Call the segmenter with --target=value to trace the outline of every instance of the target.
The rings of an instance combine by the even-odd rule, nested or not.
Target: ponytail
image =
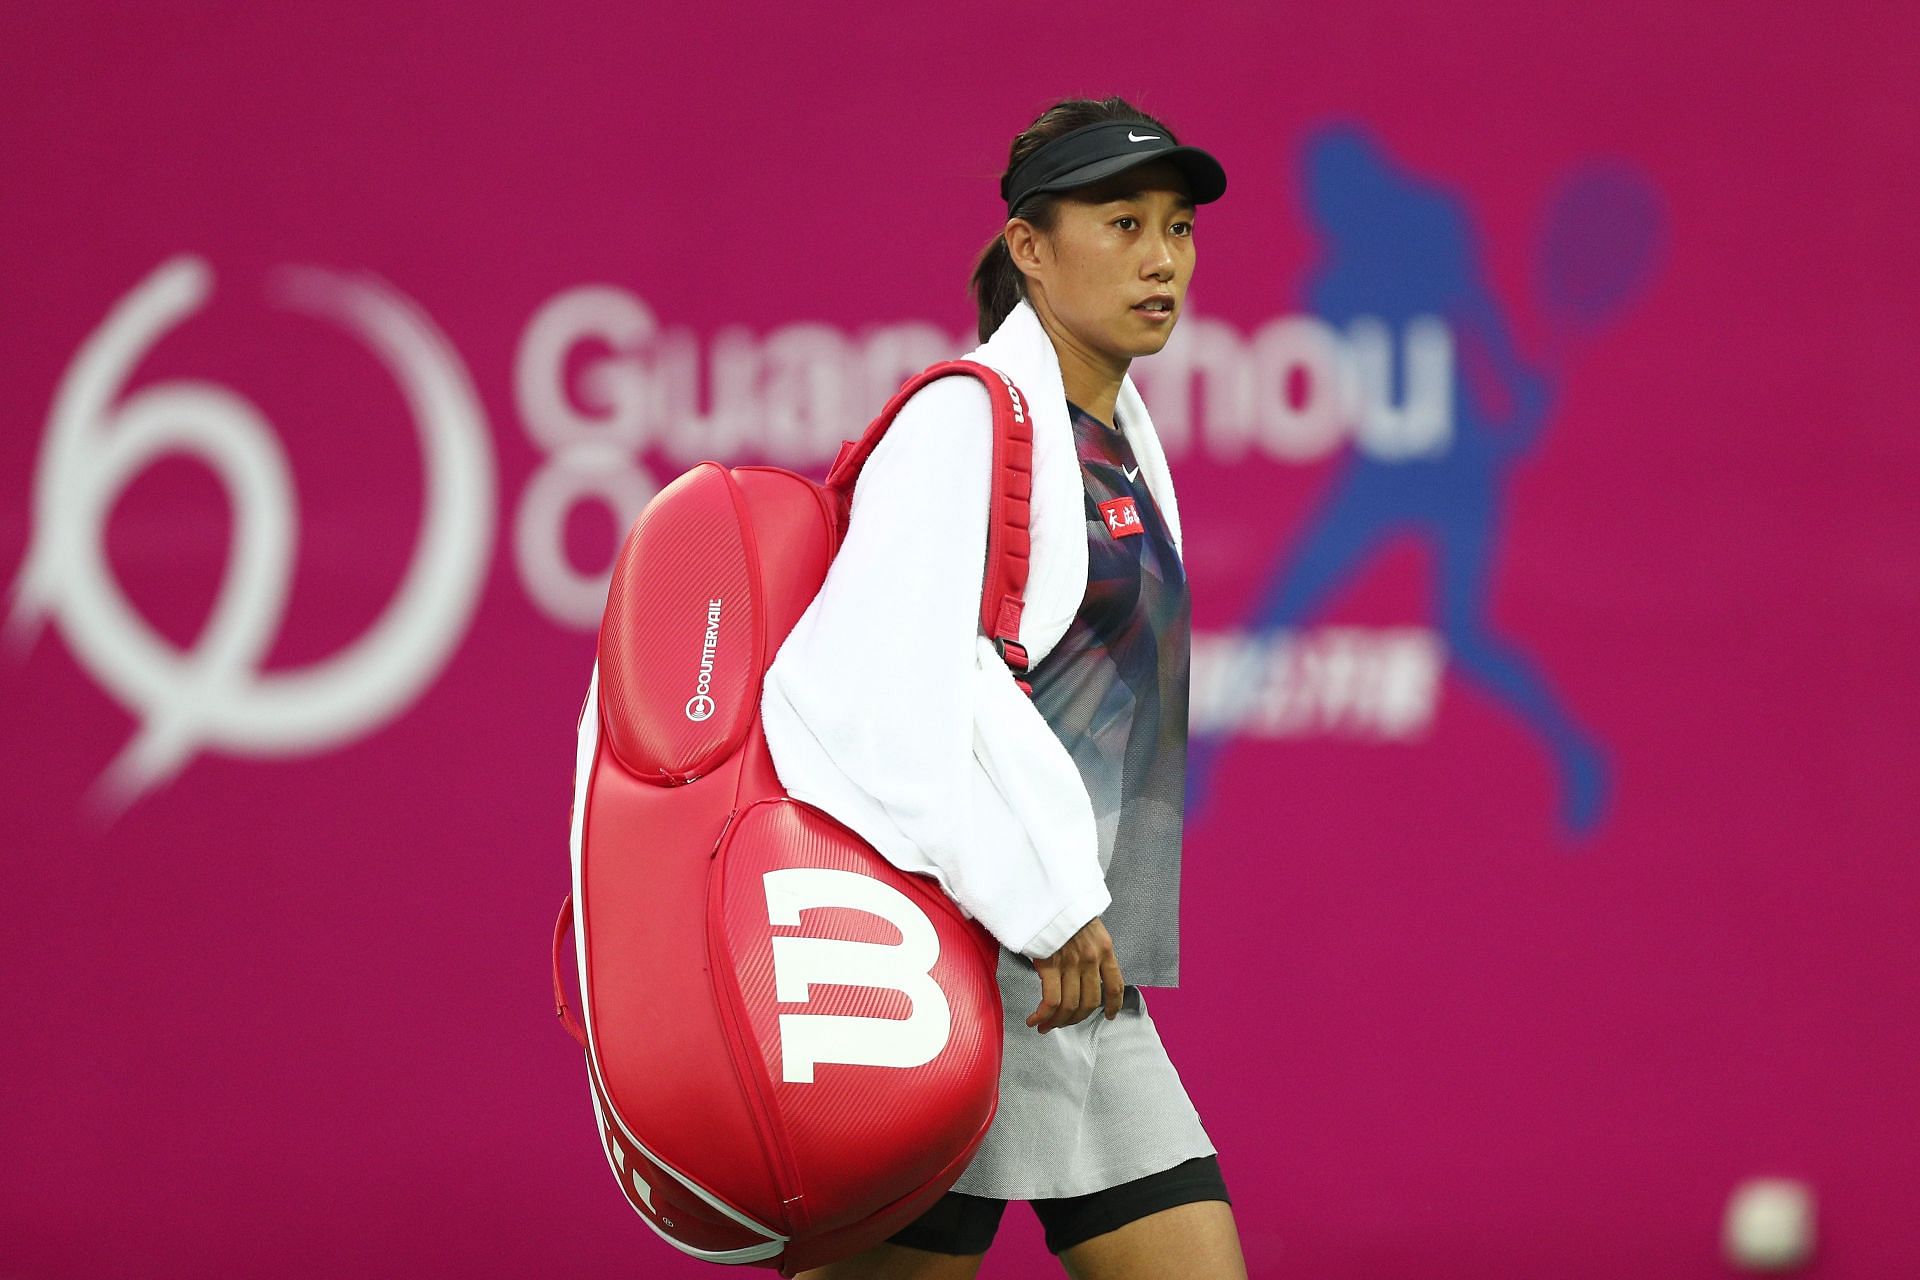
[[[971,279],[971,288],[977,304],[979,340],[984,342],[1000,325],[1026,294],[1025,276],[1014,263],[1003,231],[990,240],[979,255]],[[1055,222],[1056,202],[1051,195],[1036,195],[1023,203],[1018,215],[1042,231],[1051,231]]]

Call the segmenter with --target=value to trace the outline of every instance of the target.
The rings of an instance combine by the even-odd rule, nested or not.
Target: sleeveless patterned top
[[[1178,983],[1178,906],[1188,720],[1190,599],[1183,565],[1124,434],[1068,402],[1084,483],[1090,578],[1078,612],[1061,639],[1029,675],[1035,705],[1074,760],[1089,792],[1098,827],[1100,859],[1113,902],[1103,915],[1128,984],[1172,987]]]

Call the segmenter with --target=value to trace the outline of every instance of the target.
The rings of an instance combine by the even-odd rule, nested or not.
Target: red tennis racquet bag
[[[1016,634],[1027,568],[1032,428],[1018,391],[997,370],[949,360],[911,378],[856,443],[844,444],[824,486],[785,469],[700,463],[662,490],[635,521],[617,558],[579,737],[571,837],[573,890],[556,924],[553,955],[556,1013],[585,1052],[593,1105],[614,1177],[644,1221],[678,1250],[708,1261],[777,1267],[784,1276],[869,1248],[923,1213],[967,1167],[995,1111],[1003,1032],[995,969],[998,945],[929,879],[899,871],[835,819],[783,793],[758,720],[762,673],[820,586],[845,531],[858,472],[908,396],[934,377],[971,374],[985,383],[994,402],[994,484],[981,620],[1018,676],[1026,667]],[[561,982],[570,931],[581,997],[576,1020]]]

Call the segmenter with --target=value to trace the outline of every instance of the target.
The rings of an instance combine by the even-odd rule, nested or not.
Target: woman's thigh
[[[799,1274],[796,1280],[973,1280],[985,1255],[949,1255],[884,1243],[852,1257]]]
[[[1073,1280],[1149,1280],[1178,1275],[1184,1280],[1246,1280],[1246,1268],[1231,1207],[1226,1201],[1208,1200],[1181,1204],[1134,1220],[1062,1251],[1059,1258]]]

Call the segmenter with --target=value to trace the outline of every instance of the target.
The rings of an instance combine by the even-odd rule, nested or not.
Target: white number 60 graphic
[[[319,664],[264,674],[259,667],[282,622],[299,530],[295,499],[283,447],[260,412],[237,392],[214,383],[184,379],[145,386],[116,402],[131,371],[159,338],[203,306],[213,278],[205,261],[184,254],[166,261],[123,299],[81,347],[58,389],[35,480],[31,547],[13,588],[8,628],[17,642],[30,642],[44,618],[54,619],[81,664],[142,723],[100,780],[98,797],[113,812],[177,773],[202,746],[255,757],[311,753],[363,734],[401,712],[434,677],[465,632],[491,554],[496,472],[484,413],[458,355],[418,307],[376,277],[282,267],[272,283],[278,303],[336,323],[358,336],[381,361],[408,401],[423,450],[426,490],[422,527],[406,573],[383,615],[357,640]],[[187,453],[207,465],[225,489],[234,517],[226,568],[211,613],[191,649],[181,650],[155,631],[124,595],[104,554],[104,528],[119,494],[155,460],[169,453]]]

